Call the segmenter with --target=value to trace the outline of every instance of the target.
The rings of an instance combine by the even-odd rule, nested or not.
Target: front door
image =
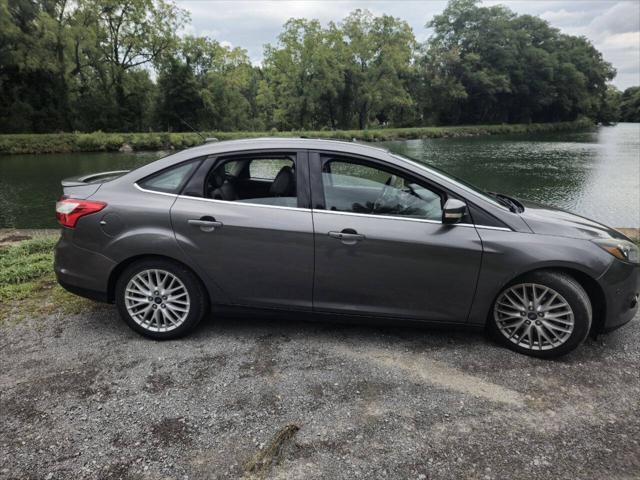
[[[314,308],[319,311],[403,317],[439,322],[464,323],[472,302],[481,261],[481,241],[473,225],[445,225],[441,223],[442,209],[448,193],[381,162],[313,153],[310,167],[318,169],[312,177],[322,180],[313,183],[313,213],[316,249],[314,296]]]
[[[178,243],[193,260],[203,267],[209,277],[230,299],[233,304],[260,307],[279,307],[311,309],[313,273],[313,231],[311,211],[306,203],[309,197],[306,153],[292,152],[260,152],[247,155],[218,158],[202,164],[209,170],[193,177],[202,179],[198,185],[189,184],[185,195],[179,195],[171,210],[171,218]]]

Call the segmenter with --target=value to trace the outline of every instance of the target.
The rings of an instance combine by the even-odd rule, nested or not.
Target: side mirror
[[[466,203],[457,199],[451,198],[446,201],[443,209],[442,220],[442,224],[454,224],[459,222],[464,216],[467,210],[467,206]]]

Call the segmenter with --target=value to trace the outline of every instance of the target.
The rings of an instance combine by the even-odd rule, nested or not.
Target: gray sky
[[[446,1],[436,0],[409,1],[405,0],[360,1],[356,0],[299,1],[247,0],[178,0],[178,4],[191,13],[191,24],[184,33],[208,36],[228,45],[245,48],[254,63],[261,62],[264,44],[275,43],[285,21],[290,18],[316,18],[324,24],[330,21],[339,21],[356,8],[365,8],[376,14],[388,14],[405,20],[411,25],[418,40],[425,41],[431,32],[423,26],[435,15],[446,7]],[[613,82],[620,89],[640,84],[640,0],[484,0],[483,5],[504,4],[518,13],[537,15],[569,34],[587,36],[617,70],[617,75]]]

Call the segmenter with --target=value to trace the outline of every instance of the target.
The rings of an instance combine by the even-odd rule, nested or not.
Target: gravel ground
[[[225,478],[350,479],[354,478],[475,479],[640,479],[640,319],[597,341],[589,340],[575,353],[556,362],[524,357],[490,343],[480,333],[370,327],[255,319],[209,319],[188,339],[162,343],[146,340],[131,332],[118,318],[114,308],[106,306],[84,314],[64,317],[59,314],[0,327],[1,391],[0,478],[45,478],[206,479]]]

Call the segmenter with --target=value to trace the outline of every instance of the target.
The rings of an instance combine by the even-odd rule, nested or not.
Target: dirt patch
[[[424,382],[437,386],[451,389],[462,393],[484,398],[491,401],[509,404],[515,406],[523,405],[523,399],[520,393],[483,380],[477,376],[469,375],[435,360],[420,358],[411,354],[396,353],[392,354],[382,353],[378,351],[370,352],[359,352],[339,347],[340,353],[361,360],[377,363],[389,368],[406,372],[417,381]]]
[[[289,424],[279,430],[267,444],[267,445],[253,456],[245,465],[246,478],[256,478],[263,479],[269,472],[273,464],[277,464],[284,448],[293,438],[300,428],[297,424]]]
[[[196,434],[195,429],[189,426],[184,418],[166,418],[152,426],[151,430],[153,437],[163,445],[168,446],[177,443],[185,445],[191,444],[193,440],[192,436]]]
[[[228,356],[223,354],[217,355],[205,355],[183,362],[184,370],[190,373],[192,380],[197,383],[200,384],[213,377],[223,368],[227,366]]]
[[[32,238],[31,236],[27,235],[13,234],[15,235],[8,235],[2,238],[0,238],[0,244],[2,245],[6,244],[15,243],[25,240],[28,240]]]
[[[173,378],[170,375],[156,372],[148,376],[145,383],[144,388],[143,386],[144,391],[155,394],[161,393],[170,388],[174,386]]]
[[[97,477],[100,480],[137,480],[142,478],[142,476],[137,474],[132,474],[130,471],[132,466],[128,463],[113,463],[108,465],[100,471]]]
[[[250,354],[251,360],[241,364],[240,369],[243,377],[260,376],[270,376],[274,375],[277,362],[276,357],[278,350],[278,340],[272,335],[267,335],[258,338]]]

